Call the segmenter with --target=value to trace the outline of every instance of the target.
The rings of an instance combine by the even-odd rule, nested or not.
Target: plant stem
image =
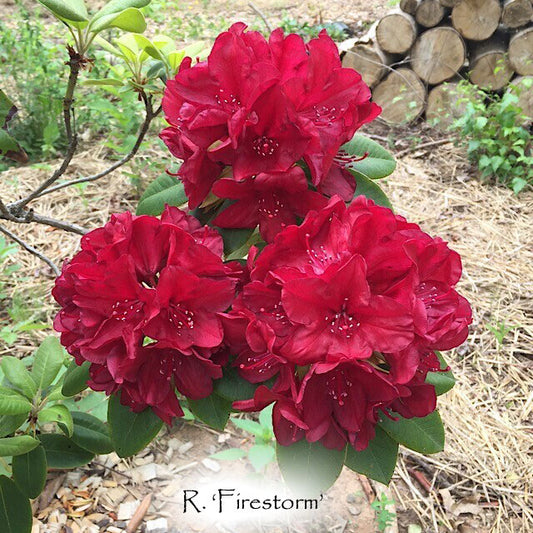
[[[37,257],[48,265],[53,271],[56,276],[60,276],[60,270],[55,263],[43,254],[33,247],[21,239],[1,225],[0,226],[0,232],[2,233],[21,246],[26,250]]]
[[[105,170],[99,173],[93,175],[80,178],[57,184],[42,191],[38,195],[38,197],[48,194],[72,185],[95,181],[106,176],[131,160],[136,155],[149,129],[151,122],[160,114],[162,110],[161,106],[154,111],[151,98],[142,93],[146,111],[144,120],[139,130],[136,142],[128,154]]]

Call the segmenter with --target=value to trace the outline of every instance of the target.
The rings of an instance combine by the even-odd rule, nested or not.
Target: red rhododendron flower
[[[56,318],[54,326],[61,334],[61,341],[80,365],[84,361],[90,361],[91,387],[109,394],[121,390],[121,402],[138,411],[152,405],[155,412],[168,423],[173,416],[183,415],[174,389],[195,400],[207,396],[212,392],[212,379],[222,377],[221,366],[211,359],[223,342],[223,329],[219,313],[228,309],[234,297],[238,269],[221,261],[222,240],[215,230],[203,226],[194,218],[173,207],[167,207],[161,217],[133,216],[129,213],[114,215],[109,223],[83,237],[80,251],[70,262],[66,263],[53,291],[54,296],[62,308]]]
[[[285,36],[280,28],[271,34],[268,43],[259,32],[246,31],[244,23],[237,23],[218,37],[207,60],[193,66],[190,59],[184,61],[175,79],[168,81],[163,101],[165,115],[170,126],[160,134],[173,155],[185,161],[177,174],[184,182],[191,209],[201,204],[222,172],[223,165],[232,166],[232,179],[239,181],[258,175],[290,172],[296,162],[303,159],[309,166],[314,187],[327,194],[340,194],[346,199],[351,199],[355,186],[354,178],[334,164],[334,159],[341,145],[349,140],[360,126],[376,117],[381,109],[370,101],[370,91],[356,71],[342,67],[336,45],[324,32],[307,44],[297,35]]]
[[[285,227],[297,222],[297,217],[304,217],[309,211],[318,209],[326,205],[327,199],[318,193],[308,189],[307,182],[303,170],[299,167],[292,167],[288,172],[276,174],[259,174],[255,177],[239,182],[229,179],[223,179],[216,182],[212,191],[221,198],[238,200],[220,213],[213,221],[214,225],[225,228],[254,228],[259,224],[260,233],[265,241],[271,242],[278,233]]]
[[[380,413],[396,412],[406,417],[424,416],[435,410],[435,388],[425,383],[427,372],[441,369],[434,350],[455,347],[464,341],[471,318],[469,303],[454,290],[461,273],[460,259],[442,240],[431,238],[416,225],[363,197],[359,197],[348,207],[339,199],[332,199],[324,209],[310,212],[301,225],[286,227],[258,256],[251,271],[251,280],[238,297],[229,315],[224,315],[224,328],[241,326],[243,342],[235,343],[235,363],[244,379],[257,383],[278,375],[274,388],[259,387],[253,400],[235,403],[237,407],[246,410],[261,409],[269,403],[276,402],[274,421],[277,439],[285,444],[304,438],[312,442],[320,440],[326,447],[341,449],[347,442],[359,450],[365,448],[373,435]]]

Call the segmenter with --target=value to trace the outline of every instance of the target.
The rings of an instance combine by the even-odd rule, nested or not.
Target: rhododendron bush
[[[162,105],[168,125],[160,135],[172,155],[183,162],[177,172],[154,181],[141,200],[137,214],[114,214],[108,223],[81,238],[81,251],[65,264],[52,293],[61,307],[54,324],[63,344],[75,360],[67,375],[111,396],[108,419],[118,455],[134,454],[154,437],[163,422],[171,425],[187,406],[196,417],[221,430],[232,411],[257,412],[272,404],[279,465],[288,482],[306,478],[321,490],[330,486],[344,465],[387,484],[393,473],[399,443],[426,454],[442,450],[445,434],[436,408],[437,396],[453,386],[453,376],[439,353],[464,343],[471,318],[469,303],[455,290],[461,274],[461,258],[439,238],[428,235],[419,226],[394,213],[376,181],[394,171],[394,159],[376,143],[355,132],[381,113],[357,71],[342,68],[336,46],[325,32],[307,44],[298,36],[275,30],[268,39],[238,23],[218,37],[206,61],[186,58],[175,77],[167,82]],[[133,423],[136,436],[122,436]]]

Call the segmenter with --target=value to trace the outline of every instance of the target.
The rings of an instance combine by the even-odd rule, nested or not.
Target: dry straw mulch
[[[458,379],[456,388],[440,400],[440,410],[447,429],[446,452],[426,458],[405,450],[392,486],[403,523],[421,522],[423,531],[478,531],[525,532],[533,530],[533,363],[533,194],[529,192],[517,198],[508,190],[481,184],[465,175],[460,156],[447,145],[417,159],[416,153],[401,160],[398,169],[385,186],[398,212],[422,226],[428,233],[441,236],[463,256],[464,270],[461,291],[473,303],[474,322],[468,342],[447,357]],[[104,222],[110,213],[134,207],[129,179],[119,172],[83,190],[65,190],[46,197],[34,204],[39,212],[94,227]],[[75,253],[79,241],[77,236],[42,226],[15,226],[11,228],[58,263]],[[11,289],[29,294],[43,294],[51,287],[52,279],[46,266],[28,254],[21,252],[13,259],[23,266],[17,277],[28,276]],[[0,173],[0,191],[3,197],[14,198],[43,178],[45,171],[25,168]],[[106,165],[94,150],[76,158],[70,178],[100,170]],[[21,355],[28,352],[44,332],[22,335],[16,350]],[[513,328],[500,344],[487,326],[504,322]],[[49,320],[53,313],[51,299],[46,299],[44,313]],[[13,349],[0,345],[0,355],[12,353]]]

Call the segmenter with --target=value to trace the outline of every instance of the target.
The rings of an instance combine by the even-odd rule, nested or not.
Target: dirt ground
[[[186,488],[207,487],[239,472],[241,479],[254,474],[244,458],[236,462],[204,462],[214,452],[242,443],[247,437],[231,426],[222,435],[198,425],[180,424],[164,433],[155,443],[134,459],[120,460],[114,455],[99,458],[87,468],[66,473],[52,472],[44,496],[35,503],[36,533],[123,532],[137,504],[150,494],[153,499],[146,520],[166,519],[173,533],[207,532],[331,533],[378,531],[369,500],[385,491],[394,499],[398,522],[386,531],[407,532],[410,525],[418,525],[422,532],[533,532],[533,357],[533,228],[533,193],[527,192],[516,198],[510,191],[477,182],[461,151],[449,144],[411,150],[414,136],[429,142],[443,136],[419,125],[407,130],[393,130],[377,125],[366,132],[388,139],[395,150],[408,150],[399,160],[398,168],[384,186],[398,213],[421,225],[428,233],[441,236],[464,257],[464,273],[461,290],[474,305],[474,321],[468,341],[447,357],[459,381],[451,393],[440,399],[440,411],[447,429],[446,451],[428,458],[404,449],[390,488],[366,485],[364,479],[346,470],[320,506],[319,516],[281,516],[276,524],[250,520],[240,523],[209,519],[189,522],[182,512],[182,492]],[[95,227],[107,221],[109,213],[135,208],[136,198],[127,175],[118,172],[82,191],[59,192],[36,203],[39,212],[67,220],[83,220],[84,226]],[[255,4],[275,26],[285,10],[312,22],[342,19],[355,29],[387,11],[389,1],[306,1],[256,0]],[[13,260],[22,265],[23,286],[9,288],[14,292],[22,290],[45,302],[43,321],[50,321],[55,310],[47,295],[53,281],[51,271],[34,257],[21,251]],[[75,254],[79,239],[44,226],[10,227],[58,263]],[[48,171],[32,167],[10,170],[0,175],[0,193],[11,200],[41,181]],[[75,159],[67,178],[101,171],[107,164],[97,143]],[[217,15],[250,23],[257,19],[244,0],[207,1]],[[20,356],[30,352],[44,333],[22,333],[15,349]],[[253,485],[279,481],[279,471],[271,464],[263,480],[251,477]],[[503,322],[512,328],[500,343],[489,329]],[[172,2],[193,13],[204,11],[206,2]],[[0,14],[9,15],[15,4],[10,0],[0,0]],[[138,169],[150,158],[166,158],[166,153],[144,152]],[[148,171],[139,170],[144,184],[154,178]],[[13,348],[0,344],[0,355],[13,353]]]

